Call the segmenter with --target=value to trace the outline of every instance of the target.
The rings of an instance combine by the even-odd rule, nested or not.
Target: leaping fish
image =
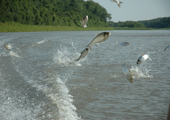
[[[126,66],[125,68],[125,63],[121,66],[123,66],[123,72],[127,80],[132,83],[133,81],[133,79],[132,74],[130,70],[127,70]]]
[[[81,24],[84,28],[88,26],[86,25],[88,21],[88,16],[86,16],[88,15],[84,16],[82,20],[80,22]]]
[[[165,53],[166,49],[168,49],[169,48],[170,50],[170,45],[168,45],[164,50]]]
[[[98,43],[103,42],[107,40],[111,34],[110,32],[103,32],[99,34],[91,41],[92,42],[88,45],[86,46],[89,47],[92,51],[92,45]]]
[[[116,2],[120,9],[120,4],[124,2],[122,2],[117,0],[109,0],[115,2]]]
[[[16,49],[14,48],[10,45],[4,45],[4,46],[7,50],[11,50]]]
[[[116,41],[116,43],[122,46],[126,46],[129,45],[129,42],[125,42],[119,43]]]
[[[151,59],[147,54],[143,54],[138,58],[137,63],[138,64],[140,64],[149,58],[151,61]]]
[[[89,48],[85,48],[81,53],[80,57],[74,61],[78,61],[83,58],[86,57],[89,51]]]

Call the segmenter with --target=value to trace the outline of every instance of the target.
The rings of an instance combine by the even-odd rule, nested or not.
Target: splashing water
[[[22,58],[22,57],[15,53],[16,52],[10,51],[9,54],[10,55],[15,57]]]
[[[80,55],[80,53],[75,51],[76,52],[72,52],[65,47],[60,46],[60,50],[58,50],[56,55],[54,55],[54,61],[58,64],[62,66],[81,66],[80,62],[83,61],[84,61],[88,58],[85,58],[80,61],[76,62],[75,59],[77,59]]]
[[[37,44],[41,44],[47,41],[48,40],[44,40],[37,42]]]
[[[143,67],[139,66],[141,67],[133,66],[130,68],[131,73],[134,79],[135,78],[142,78],[140,77],[145,78],[153,78],[153,76],[151,75],[149,75],[149,70],[145,67]]]

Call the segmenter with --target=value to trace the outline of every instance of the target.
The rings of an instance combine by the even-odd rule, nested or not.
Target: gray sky
[[[115,1],[114,4],[112,1],[108,0],[94,0],[92,1],[97,2],[106,9],[108,13],[110,13],[112,18],[111,20],[115,22],[122,21],[126,21],[130,20],[133,21],[144,20],[148,20],[160,17],[170,17],[170,0],[119,0],[123,2],[121,5],[121,8],[118,7]],[[84,0],[86,1],[88,0]]]

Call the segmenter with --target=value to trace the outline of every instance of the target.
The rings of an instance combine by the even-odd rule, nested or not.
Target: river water
[[[166,30],[120,30],[106,31],[112,33],[108,40],[98,45],[94,45],[92,51],[90,51],[86,57],[77,62],[74,61],[97,34],[104,31],[78,31],[56,32],[28,32],[6,33],[0,33],[0,116],[1,120],[82,120],[146,120],[165,120],[167,117],[170,98],[170,49],[168,49],[164,52],[165,47],[170,44],[170,31]],[[128,81],[123,73],[123,69],[122,65],[125,61],[126,68],[135,72],[132,84]],[[136,64],[137,60],[142,54],[148,54],[152,60],[147,59],[147,60],[139,65]],[[121,46],[115,43],[118,42],[128,42],[131,44],[127,46]],[[12,51],[7,50],[3,45],[9,45],[13,47]]]

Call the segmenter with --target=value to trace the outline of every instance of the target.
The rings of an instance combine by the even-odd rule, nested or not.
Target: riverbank
[[[72,27],[66,26],[55,26],[39,25],[26,25],[18,23],[12,22],[8,22],[10,23],[0,23],[0,32],[28,32],[43,31],[86,31],[101,30],[114,30],[114,28],[112,27],[89,27],[85,28],[81,27],[74,27],[70,26]]]
[[[0,32],[28,32],[45,31],[91,31],[96,30],[94,31],[99,30],[170,30],[170,28],[155,29],[153,28],[138,28],[122,27],[114,27],[116,28],[110,27],[89,27],[85,28],[81,27],[67,26],[57,26],[41,25],[27,25],[13,22],[10,22],[6,23],[0,23]]]

